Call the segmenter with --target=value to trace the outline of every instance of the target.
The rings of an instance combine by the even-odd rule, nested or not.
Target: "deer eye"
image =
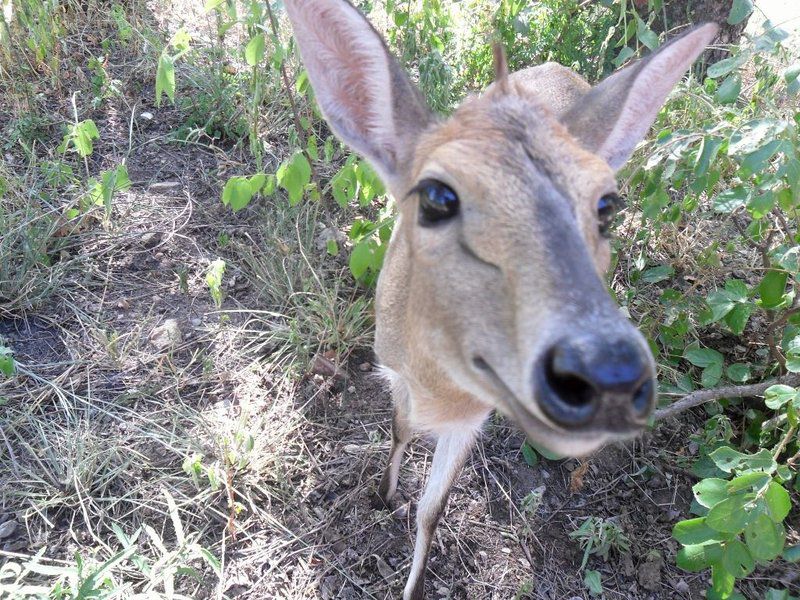
[[[599,199],[597,206],[598,226],[601,236],[605,237],[609,237],[611,228],[615,220],[617,214],[620,209],[624,207],[624,201],[618,194],[606,194]]]
[[[427,227],[432,226],[444,220],[454,217],[459,212],[459,200],[457,195],[450,187],[439,181],[431,179],[427,179],[420,182],[413,190],[419,195],[419,211],[418,222],[420,226]]]

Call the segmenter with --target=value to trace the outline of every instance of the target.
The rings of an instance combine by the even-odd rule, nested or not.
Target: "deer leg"
[[[392,443],[389,455],[388,464],[381,479],[378,490],[378,496],[380,500],[386,507],[390,507],[391,501],[396,493],[400,468],[404,452],[412,435],[405,404],[396,401],[392,423]]]
[[[434,454],[429,478],[423,495],[417,506],[417,533],[411,570],[403,595],[404,600],[422,600],[424,595],[424,578],[433,534],[444,509],[453,483],[470,453],[477,430],[465,426],[464,429],[451,431],[440,436]]]

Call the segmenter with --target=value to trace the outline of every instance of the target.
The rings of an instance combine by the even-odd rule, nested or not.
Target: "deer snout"
[[[655,382],[651,359],[641,343],[637,339],[623,338],[614,339],[602,336],[589,335],[561,339],[546,352],[534,371],[534,387],[536,400],[544,413],[558,425],[570,429],[598,430],[621,433],[641,428],[646,422],[655,405]]]

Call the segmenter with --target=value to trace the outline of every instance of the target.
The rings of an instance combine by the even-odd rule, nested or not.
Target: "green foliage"
[[[627,553],[630,548],[629,540],[618,523],[612,519],[604,519],[592,516],[587,518],[577,529],[569,534],[570,537],[577,540],[584,551],[580,569],[585,569],[590,555],[597,555],[607,561],[609,553],[612,549],[619,553]]]
[[[95,123],[92,119],[87,119],[82,121],[70,124],[61,144],[59,151],[63,153],[70,149],[74,149],[81,157],[86,158],[92,154],[94,147],[94,140],[100,139],[100,134]]]
[[[213,300],[217,308],[221,308],[224,296],[222,288],[222,284],[226,266],[225,260],[220,259],[215,259],[210,265],[205,277],[205,280]]]
[[[0,374],[4,375],[7,378],[11,378],[15,372],[15,364],[12,350],[1,343],[0,344]]]
[[[166,94],[171,102],[175,102],[176,83],[175,76],[175,62],[189,52],[190,46],[190,35],[183,29],[179,29],[162,52],[159,58],[157,69],[155,85],[155,97],[156,105],[160,107],[163,94]],[[175,52],[171,54],[170,49],[171,47]]]

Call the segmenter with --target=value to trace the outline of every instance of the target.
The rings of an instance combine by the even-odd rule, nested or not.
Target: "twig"
[[[756,384],[737,386],[725,386],[711,389],[701,390],[688,394],[672,404],[655,412],[655,421],[659,421],[676,415],[690,408],[721,398],[736,398],[761,395],[772,385],[781,384],[792,386],[800,385],[800,374],[791,374],[784,377]]]
[[[794,435],[797,429],[797,425],[795,424],[790,427],[784,436],[775,450],[773,454],[773,458],[777,461],[783,451],[788,443]]]

